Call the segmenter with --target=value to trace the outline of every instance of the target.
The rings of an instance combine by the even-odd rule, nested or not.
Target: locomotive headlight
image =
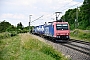
[[[59,37],[60,39],[60,36]]]
[[[69,36],[66,36],[66,38],[69,38]]]
[[[60,38],[60,36],[57,36],[57,38]]]

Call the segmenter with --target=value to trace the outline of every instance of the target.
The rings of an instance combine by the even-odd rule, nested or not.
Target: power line
[[[32,21],[31,23],[43,17],[43,15],[38,18]]]
[[[64,7],[71,3],[73,0],[71,1],[65,5],[61,7],[60,8]],[[45,18],[48,18],[53,15],[55,14],[55,12],[53,13],[48,17]],[[74,5],[69,7],[69,8],[74,6],[77,5],[78,5],[78,3]],[[61,11],[68,9],[66,8],[62,10]],[[58,7],[57,11],[59,9]],[[81,3],[80,1],[79,3]],[[48,14],[47,13],[47,15],[48,15]]]
[[[65,5],[57,9],[57,10],[66,6],[72,2],[74,0],[71,1]]]
[[[78,3],[73,5],[69,7],[62,10],[61,11],[65,10],[76,5],[80,4],[81,2]]]
[[[42,16],[32,21],[31,23],[43,17],[44,16],[46,15],[42,15]],[[64,7],[72,2],[74,0],[71,1],[65,5],[62,7]],[[82,2],[80,2],[74,5],[69,7],[69,8],[79,4],[80,3]],[[48,18],[53,15],[55,14],[55,12],[53,13],[48,17],[45,18]],[[61,11],[68,9],[66,8],[62,10]],[[57,11],[59,9],[58,7]],[[60,8],[62,8],[61,6]],[[49,15],[48,13],[47,15]]]
[[[74,0],[71,1],[65,5],[57,9],[57,10],[63,7],[64,7],[72,2]],[[52,12],[52,15],[49,16],[51,16],[55,14],[55,10],[53,14]],[[48,18],[48,17],[47,16],[47,18]]]

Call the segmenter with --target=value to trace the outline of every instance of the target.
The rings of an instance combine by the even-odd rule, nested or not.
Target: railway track
[[[90,56],[90,42],[81,41],[81,40],[70,39],[68,43],[57,42],[56,44],[59,44],[69,48],[75,50],[84,54]],[[46,39],[49,40],[50,42],[50,39]],[[52,40],[51,42],[53,42]]]
[[[70,39],[69,41],[71,42],[82,43],[80,44],[90,45],[90,42],[81,41],[81,40]]]
[[[67,43],[55,43],[60,45],[59,46],[57,44],[56,48],[58,46],[58,47],[57,51],[59,48],[63,48],[59,50],[61,51],[66,55],[70,55],[70,58],[73,60],[90,60],[90,43],[88,42],[81,41],[75,40],[71,40]],[[65,48],[62,47],[63,45],[64,47]]]
[[[65,44],[61,43],[58,44],[60,44],[67,47],[80,52],[89,56],[90,56],[90,42],[80,41],[81,40],[70,39],[68,43],[63,43]]]
[[[65,51],[61,50],[64,54],[64,51],[66,55],[70,55],[70,58],[73,60],[90,60],[90,43],[88,42],[81,41],[75,40],[69,40],[69,42],[67,43],[57,43],[60,45],[64,46],[64,49],[67,49],[67,51],[63,50]],[[61,46],[61,48],[62,48],[62,47]]]
[[[65,43],[57,42],[56,43],[51,40],[51,39],[44,38],[43,38],[45,42],[46,40],[46,43],[51,45],[57,50],[61,52],[65,55],[68,56],[69,55],[72,60],[90,60],[90,43],[88,42],[80,41],[72,39],[68,41],[70,42]],[[37,36],[40,38],[42,37]]]
[[[84,47],[87,45],[83,46],[79,46],[81,45],[79,44],[76,45],[75,43],[68,43],[64,44],[60,44],[62,45],[69,48],[77,51],[87,55],[90,56],[90,46]]]
[[[55,48],[63,53],[67,56],[69,55],[72,60],[90,60],[90,46],[89,42],[80,41],[76,40],[70,40],[70,41],[66,43],[63,43],[59,42],[55,43],[54,42]],[[53,43],[52,40],[51,42]],[[49,41],[50,41],[50,40],[49,39]],[[60,48],[61,48],[61,49],[60,50]]]

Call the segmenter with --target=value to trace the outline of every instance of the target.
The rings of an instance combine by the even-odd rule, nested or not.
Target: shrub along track
[[[61,52],[68,57],[69,57],[73,60],[90,60],[90,44],[89,43],[83,42],[76,40],[71,40],[67,43],[61,43],[59,42],[55,43],[51,41],[49,40],[51,39],[44,39],[42,40],[42,38],[35,35],[32,35],[35,37],[39,39],[40,39],[45,42],[51,45],[57,50]]]

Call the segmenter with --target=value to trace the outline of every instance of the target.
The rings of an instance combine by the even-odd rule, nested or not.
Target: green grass
[[[10,37],[11,38],[1,39],[0,42],[0,60],[68,60],[68,59],[64,57],[61,53],[56,51],[57,50],[52,49],[54,48],[46,44],[45,43],[38,40],[28,34],[19,34],[18,36]]]
[[[17,60],[19,58],[20,52],[20,40],[18,36],[14,36],[16,37],[13,37],[5,39],[0,40],[0,60]]]
[[[14,31],[10,31],[12,32],[6,32],[0,33],[0,40],[3,39],[8,38],[14,36],[16,36],[18,34]]]
[[[86,32],[85,30],[75,29],[77,30],[73,30],[73,32],[70,32],[70,37],[74,39],[82,40],[85,41],[90,42],[90,32]]]
[[[10,33],[8,32],[2,32],[4,33],[0,33],[0,40],[6,38],[10,37]]]

